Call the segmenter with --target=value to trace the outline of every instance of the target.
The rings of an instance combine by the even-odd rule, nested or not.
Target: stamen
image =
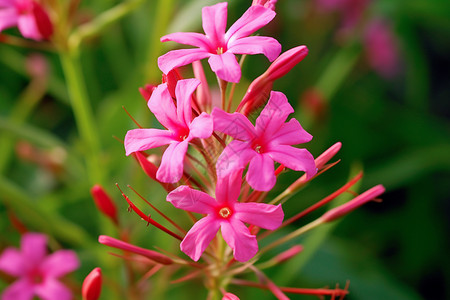
[[[216,50],[217,54],[219,55],[223,54],[223,47],[218,47]]]
[[[228,218],[232,214],[231,210],[228,207],[224,207],[220,209],[219,214],[220,216],[224,218]]]

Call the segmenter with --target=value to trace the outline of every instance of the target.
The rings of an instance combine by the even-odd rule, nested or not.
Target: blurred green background
[[[325,1],[301,0],[279,0],[276,7],[277,17],[259,33],[275,37],[282,45],[284,51],[299,45],[308,45],[309,56],[274,85],[274,89],[284,92],[296,110],[295,116],[315,139],[307,146],[315,157],[337,141],[344,145],[337,156],[341,163],[316,179],[284,205],[285,215],[292,215],[329,194],[344,184],[350,175],[361,169],[365,175],[358,191],[363,191],[377,184],[383,184],[387,190],[381,203],[370,203],[340,221],[312,232],[297,241],[305,246],[305,251],[291,262],[268,269],[267,273],[278,285],[315,288],[350,282],[348,299],[450,299],[450,192],[450,104],[450,2],[446,0],[375,0],[368,2],[352,25],[346,24],[347,10],[321,8]],[[0,44],[0,249],[19,243],[20,237],[11,220],[17,217],[29,230],[44,232],[53,237],[53,248],[61,246],[75,249],[84,263],[72,279],[79,283],[94,266],[103,266],[110,281],[105,288],[105,296],[120,298],[113,290],[110,283],[123,277],[121,261],[107,254],[109,250],[95,242],[99,234],[116,235],[111,223],[97,212],[89,192],[93,183],[85,168],[86,147],[78,132],[59,58],[56,53]],[[121,213],[122,225],[130,230],[132,239],[137,245],[152,249],[153,245],[176,251],[177,246],[153,228],[148,228],[136,215],[127,213],[127,205],[115,187],[116,181],[123,189],[128,183],[163,210],[174,212],[166,203],[163,189],[151,182],[130,157],[125,157],[122,144],[113,137],[122,139],[128,130],[136,127],[123,110],[122,105],[145,127],[156,125],[137,89],[147,83],[158,84],[162,76],[156,65],[156,58],[176,45],[159,43],[159,38],[166,33],[181,31],[201,31],[201,7],[218,1],[148,1],[139,4],[138,8],[81,45],[81,67],[95,120],[95,128],[90,128],[100,140],[100,182],[116,201]],[[387,76],[379,73],[371,64],[365,30],[374,19],[388,23],[397,55],[395,72]],[[199,295],[187,283],[169,285],[163,277],[147,283],[154,293],[152,299],[191,299]],[[261,55],[246,58],[242,79],[235,93],[242,95],[251,81],[265,71],[270,63]],[[75,23],[87,22],[120,2],[110,0],[81,2]],[[228,27],[247,9],[251,1],[234,0],[229,3]],[[243,299],[273,299],[271,294],[250,288],[231,289]],[[300,175],[291,171],[282,175],[273,194],[280,192]],[[319,216],[321,211],[290,226],[290,231]],[[215,84],[214,77],[204,63],[211,85]],[[17,35],[16,29],[9,29],[6,34]],[[310,299],[293,294],[291,299]],[[386,50],[381,43],[376,53]],[[171,290],[163,297],[166,287]]]

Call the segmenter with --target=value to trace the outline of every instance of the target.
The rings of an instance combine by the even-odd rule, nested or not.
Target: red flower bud
[[[93,269],[86,277],[83,282],[82,289],[82,299],[85,300],[95,300],[99,299],[101,293],[102,283],[102,276],[101,269],[97,267],[97,268]]]
[[[104,190],[101,186],[97,184],[91,189],[91,194],[97,207],[104,215],[108,217],[117,225],[118,223],[117,209],[116,206],[110,197]]]

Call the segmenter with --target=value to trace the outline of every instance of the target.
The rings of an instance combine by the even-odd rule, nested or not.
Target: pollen
[[[219,214],[221,217],[226,218],[230,217],[232,213],[230,209],[228,207],[224,207],[220,209]]]
[[[217,54],[219,55],[223,54],[224,50],[223,52],[223,47],[218,47],[216,50]]]

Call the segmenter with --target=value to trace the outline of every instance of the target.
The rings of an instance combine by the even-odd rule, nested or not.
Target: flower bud
[[[275,10],[275,7],[277,0],[253,0],[252,5],[252,6],[256,5],[260,5],[270,9],[273,10]]]
[[[231,293],[227,293],[229,292],[225,293],[222,299],[223,300],[240,300],[237,296]]]
[[[272,259],[278,263],[281,263],[286,261],[292,258],[302,251],[303,251],[303,246],[299,245],[294,245],[294,246],[287,250],[279,254]]]
[[[298,46],[287,51],[281,54],[270,66],[265,73],[270,81],[274,81],[286,75],[289,71],[306,57],[308,53],[308,48],[305,46]]]
[[[95,300],[99,299],[101,293],[102,283],[102,276],[101,269],[97,267],[97,268],[93,269],[86,277],[83,282],[82,289],[82,299],[85,300]]]
[[[101,186],[97,184],[91,189],[91,194],[98,209],[100,211],[106,216],[109,217],[117,226],[118,222],[117,210],[116,206],[110,197],[104,190]]]
[[[192,64],[193,69],[195,78],[199,80],[202,84],[197,88],[196,93],[198,103],[200,107],[204,111],[210,111],[210,109],[212,105],[212,99],[209,87],[204,72],[204,70],[200,61],[194,61]]]
[[[140,94],[141,94],[144,99],[144,100],[148,101],[150,98],[152,94],[156,87],[155,85],[146,84],[143,88],[141,86],[139,89]]]

